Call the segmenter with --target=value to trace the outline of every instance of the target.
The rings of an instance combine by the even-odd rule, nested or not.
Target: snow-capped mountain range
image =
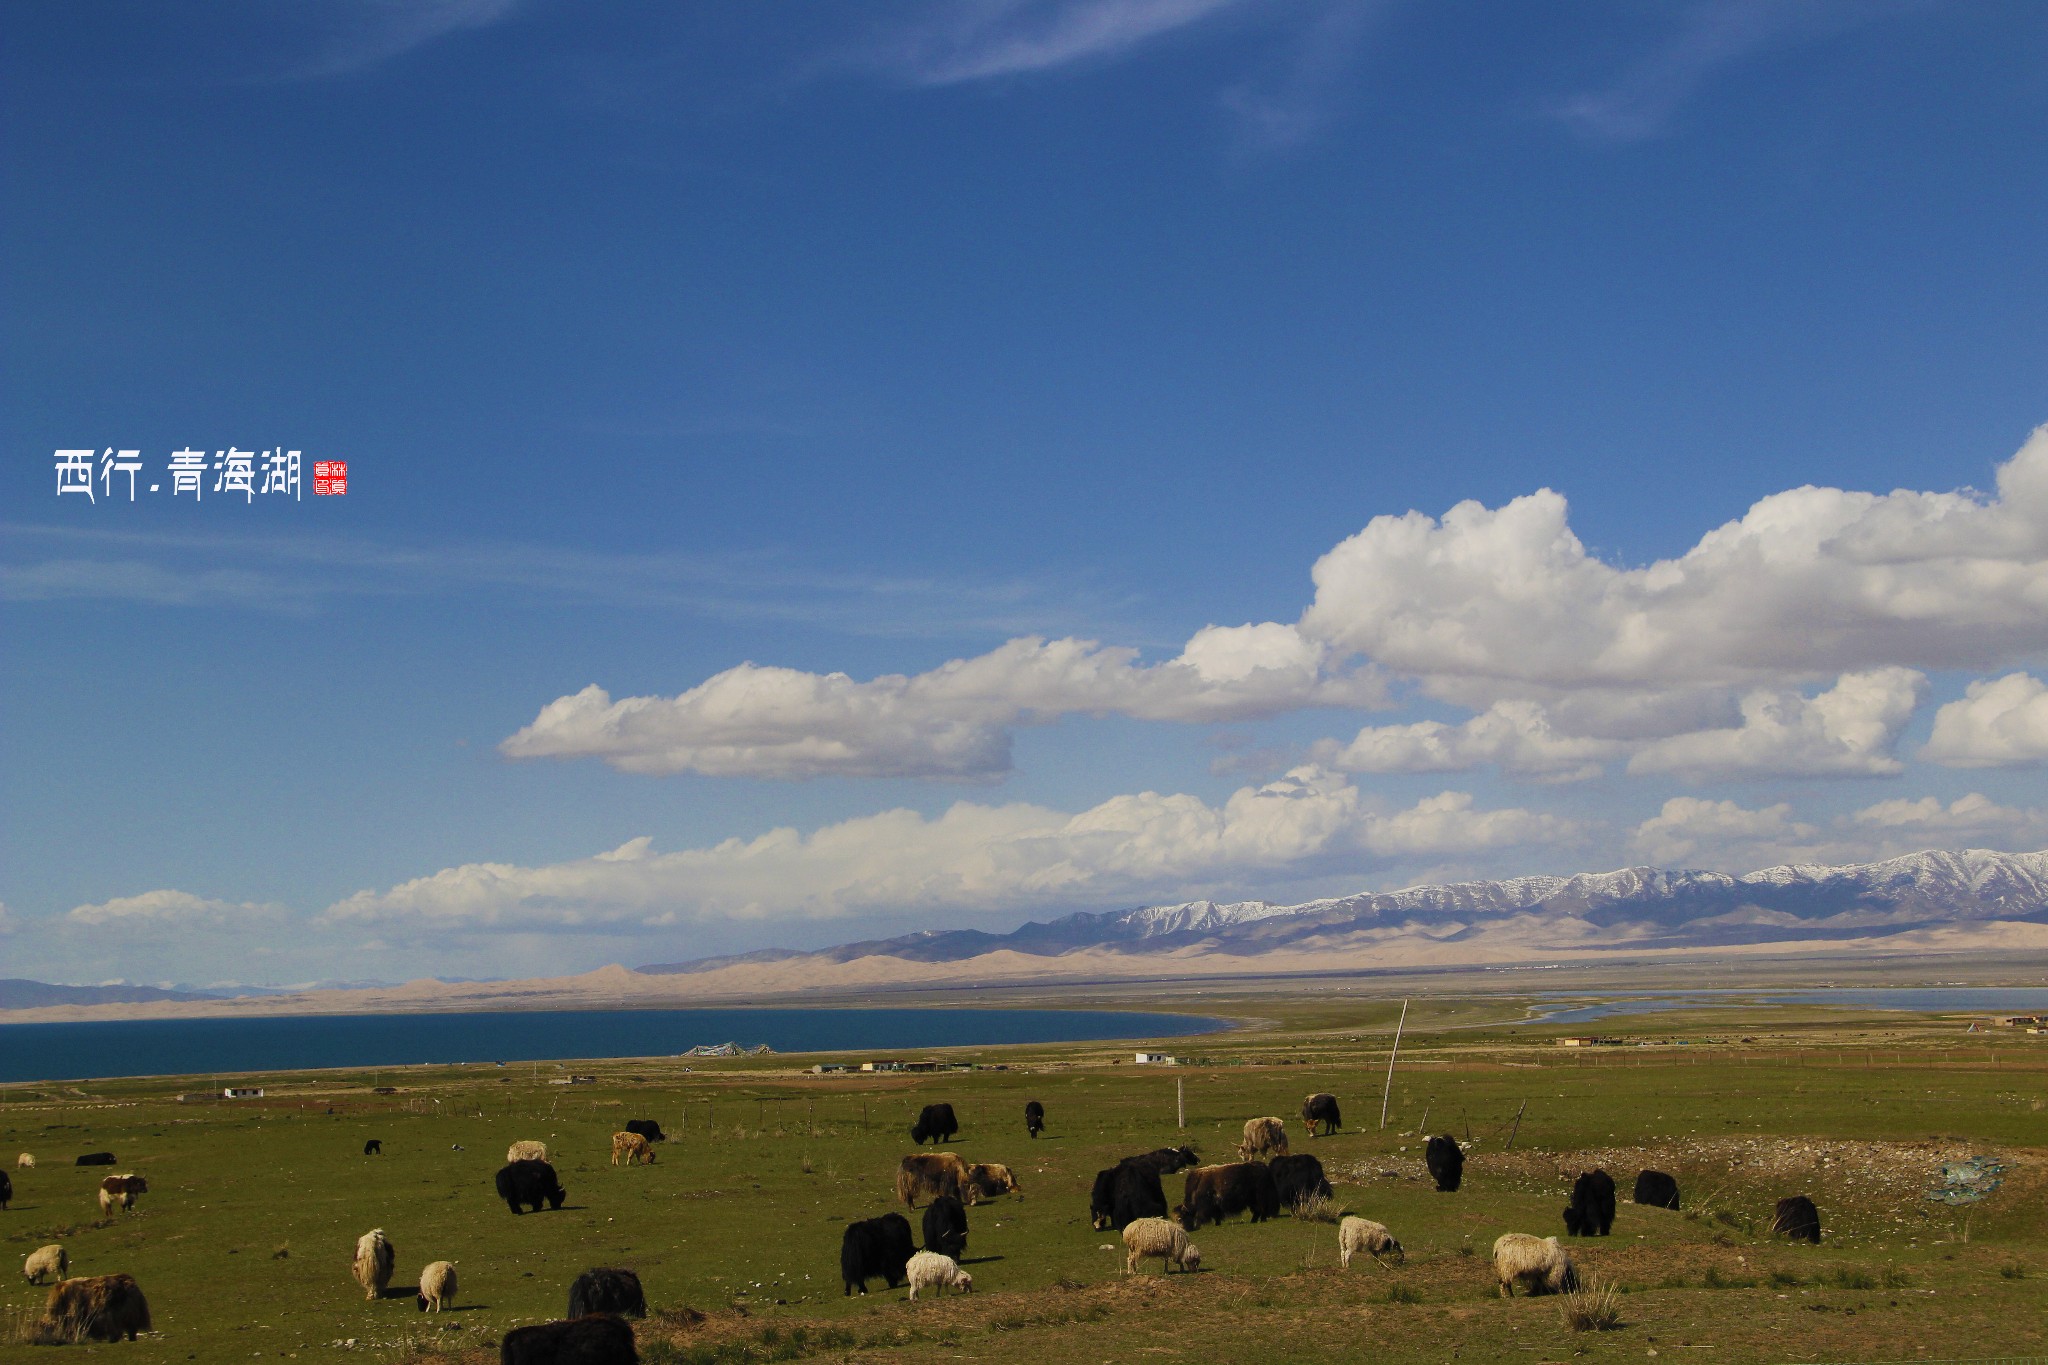
[[[959,962],[1000,951],[1049,958],[1092,949],[1130,955],[1200,954],[1245,957],[1284,951],[1354,950],[1412,935],[1446,945],[1507,934],[1533,946],[1549,942],[1578,949],[1649,949],[1882,937],[1919,929],[1994,921],[2048,923],[2048,852],[2013,854],[1984,850],[1925,852],[1854,866],[1780,865],[1743,875],[1636,867],[1609,872],[1430,885],[1287,905],[1203,900],[1111,912],[1083,912],[998,935],[976,930],[932,931],[802,953],[782,950],[639,968],[648,974],[694,973],[743,964],[809,959],[828,964],[884,956],[925,963]]]

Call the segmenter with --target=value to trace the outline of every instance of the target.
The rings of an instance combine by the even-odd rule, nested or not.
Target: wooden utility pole
[[[1384,1087],[1382,1111],[1379,1127],[1383,1130],[1386,1126],[1391,1089],[1391,1085],[1409,1001],[1404,998],[1401,1014],[1398,1021]]]
[[[1185,1131],[1184,1085],[1184,1078],[1176,1077],[1176,1086],[1177,1130]]]
[[[1519,1125],[1527,1105],[1526,1098],[1518,1109],[1510,1136],[1504,1150],[1511,1150],[1519,1130]]]

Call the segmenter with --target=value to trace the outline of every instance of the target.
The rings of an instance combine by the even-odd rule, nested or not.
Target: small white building
[[[1135,1054],[1135,1062],[1139,1065],[1164,1065],[1169,1066],[1178,1064],[1178,1059],[1170,1054],[1140,1051]]]
[[[223,1099],[234,1099],[263,1098],[265,1093],[262,1087],[226,1087],[223,1092]]]

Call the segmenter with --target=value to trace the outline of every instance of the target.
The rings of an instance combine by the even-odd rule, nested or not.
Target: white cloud
[[[1740,727],[1684,733],[1651,743],[1631,756],[1627,771],[1634,775],[1670,773],[1697,779],[1779,775],[1808,776],[1880,776],[1896,774],[1904,768],[1893,752],[1899,735],[1927,689],[1924,676],[1910,669],[1890,668],[1843,676],[1834,687],[1810,699],[1796,692],[1757,690],[1742,697]]]
[[[1920,752],[1921,758],[1950,767],[1984,767],[2030,765],[2048,761],[2048,685],[2024,672],[2015,672],[1999,678],[1972,682],[1963,697],[1938,709],[1929,741]]]
[[[1508,699],[1457,726],[1435,721],[1361,729],[1349,745],[1325,740],[1311,751],[1318,762],[1346,772],[1397,773],[1460,771],[1491,763],[1510,776],[1541,781],[1577,781],[1599,776],[1606,760],[1622,751],[1614,741],[1561,735],[1539,703]]]
[[[1009,728],[1074,713],[1119,714],[1147,720],[1224,721],[1322,703],[1364,705],[1378,701],[1381,684],[1367,671],[1332,676],[1323,670],[1323,651],[1286,625],[1266,624],[1198,631],[1178,658],[1151,667],[1137,663],[1137,651],[1073,639],[1020,638],[976,658],[955,660],[918,676],[890,675],[863,682],[848,676],[742,664],[674,697],[632,697],[615,700],[595,685],[547,704],[533,722],[499,746],[511,758],[600,758],[625,772],[799,778],[822,776],[982,778],[1009,769]]]
[[[1733,801],[1678,797],[1666,801],[1657,815],[1640,823],[1633,833],[1633,845],[1654,864],[1667,867],[1701,865],[1695,860],[1706,854],[1718,864],[1733,850],[1743,850],[1753,859],[1759,849],[1779,850],[1806,846],[1820,834],[1816,826],[1794,819],[1789,804],[1781,803],[1761,809],[1747,809]],[[1781,857],[1765,857],[1764,862],[1795,861]]]
[[[1520,845],[1571,840],[1579,833],[1569,821],[1520,809],[1478,810],[1468,795],[1449,791],[1405,809],[1389,810],[1338,777],[1309,766],[1265,785],[1241,788],[1218,807],[1191,796],[1148,792],[1119,796],[1075,815],[1026,804],[992,806],[960,801],[935,818],[897,809],[801,833],[787,828],[707,847],[660,854],[643,838],[596,857],[539,867],[479,863],[456,867],[379,892],[361,892],[329,908],[328,920],[477,929],[634,929],[699,920],[823,919],[864,913],[933,910],[1001,911],[1202,895],[1305,876],[1355,872],[1412,859],[1468,855]]]
[[[83,904],[70,909],[64,918],[74,925],[115,926],[146,931],[178,931],[207,928],[230,928],[274,922],[285,917],[284,907],[269,903],[237,902],[206,898],[176,889],[160,889],[94,904]]]
[[[1822,824],[1798,818],[1787,802],[1750,810],[1733,801],[1680,797],[1665,801],[1658,815],[1640,823],[1632,833],[1632,846],[1644,859],[1661,866],[1707,867],[1734,872],[1784,864],[1842,865],[1873,861],[1934,848],[1984,847],[2028,852],[2048,843],[2048,810],[2004,807],[1981,794],[1971,793],[1945,805],[1934,797],[1882,801]]]
[[[937,7],[925,21],[899,29],[884,40],[879,58],[921,85],[948,85],[1058,68],[1081,62],[1109,60],[1210,17],[1241,0],[1006,0],[1002,3],[946,4]]]
[[[2048,843],[2048,809],[2004,807],[1981,793],[1971,793],[1944,805],[1935,797],[1883,801],[1853,813],[1846,822],[1850,827],[1891,838],[1910,841],[1914,850],[1936,844],[1954,847],[1974,844],[2030,851]]]

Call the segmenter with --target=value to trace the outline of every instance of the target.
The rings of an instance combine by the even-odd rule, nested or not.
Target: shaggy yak
[[[135,1280],[125,1273],[63,1280],[51,1288],[41,1320],[35,1326],[31,1335],[38,1344],[62,1344],[88,1340],[114,1342],[124,1337],[133,1342],[138,1334],[153,1330],[148,1304]]]
[[[666,1137],[658,1122],[650,1119],[637,1119],[626,1122],[624,1130],[641,1136],[651,1143],[666,1142]]]
[[[1460,1188],[1465,1160],[1462,1150],[1455,1138],[1447,1135],[1432,1136],[1427,1142],[1425,1158],[1428,1170],[1439,1192],[1455,1192]]]
[[[910,1224],[901,1214],[891,1213],[849,1224],[842,1235],[841,1268],[845,1294],[867,1293],[866,1281],[873,1278],[882,1278],[892,1289],[904,1283],[908,1262],[915,1253]]]
[[[907,1207],[916,1208],[919,1197],[930,1198],[949,1194],[969,1204],[976,1202],[977,1195],[966,1162],[955,1153],[906,1155],[900,1162],[896,1188],[898,1196]]]
[[[526,1213],[528,1205],[535,1212],[539,1212],[544,1202],[552,1209],[560,1209],[566,1198],[566,1191],[560,1184],[553,1167],[545,1161],[529,1160],[509,1163],[496,1172],[495,1185],[499,1197],[504,1199],[515,1215]]]
[[[1639,1173],[1634,1186],[1633,1202],[1639,1205],[1646,1205],[1676,1210],[1680,1209],[1680,1195],[1678,1183],[1673,1176],[1663,1172],[1646,1169]]]
[[[638,1365],[639,1360],[631,1327],[617,1316],[597,1315],[568,1321],[537,1324],[513,1329],[504,1336],[500,1350],[501,1365]]]
[[[81,1155],[77,1157],[74,1164],[79,1167],[90,1166],[110,1166],[115,1164],[116,1158],[112,1152],[97,1152]]]
[[[395,1249],[380,1227],[364,1234],[357,1242],[351,1268],[353,1277],[364,1290],[366,1300],[377,1300],[389,1283],[395,1263]]]
[[[1612,1178],[1602,1168],[1582,1173],[1576,1179],[1569,1203],[1562,1212],[1568,1236],[1608,1236],[1615,1218],[1616,1190]]]
[[[1186,1174],[1183,1201],[1174,1214],[1184,1228],[1193,1233],[1206,1223],[1218,1223],[1239,1212],[1249,1212],[1254,1223],[1278,1216],[1279,1198],[1272,1172],[1264,1163],[1246,1162],[1196,1168]]]
[[[1199,1165],[1199,1157],[1191,1145],[1164,1149],[1126,1158],[1096,1175],[1091,1193],[1090,1206],[1091,1225],[1097,1230],[1120,1230],[1140,1217],[1164,1217],[1169,1212],[1160,1177]]]
[[[1031,1138],[1036,1139],[1044,1129],[1045,1123],[1044,1105],[1039,1101],[1031,1100],[1026,1103],[1024,1110],[1025,1121],[1028,1133]]]
[[[1281,1207],[1293,1208],[1310,1198],[1332,1199],[1334,1192],[1318,1158],[1308,1153],[1274,1157],[1269,1166]]]
[[[611,1153],[611,1165],[618,1166],[623,1158],[627,1165],[652,1164],[655,1160],[655,1153],[650,1141],[640,1134],[627,1131],[613,1133]]]
[[[1793,1240],[1803,1240],[1817,1245],[1821,1240],[1821,1224],[1817,1208],[1809,1196],[1799,1195],[1779,1200],[1776,1207],[1772,1230],[1774,1234]]]
[[[1270,1116],[1246,1120],[1238,1153],[1242,1161],[1265,1155],[1285,1155],[1289,1150],[1282,1120]]]
[[[948,1103],[925,1105],[909,1131],[915,1145],[921,1145],[928,1140],[935,1146],[953,1139],[959,1128],[952,1106]]]
[[[1341,1114],[1336,1097],[1327,1093],[1318,1093],[1307,1096],[1301,1107],[1301,1117],[1311,1137],[1332,1134],[1341,1128]]]
[[[950,1196],[940,1196],[934,1200],[924,1212],[922,1223],[924,1250],[934,1252],[957,1260],[966,1247],[968,1238],[968,1221],[962,1201]]]
[[[13,1197],[13,1189],[11,1179],[4,1171],[0,1171],[0,1210],[5,1210]]]
[[[636,1272],[620,1268],[593,1268],[578,1276],[570,1287],[567,1316],[572,1319],[598,1314],[644,1317],[647,1313],[644,1293]]]
[[[382,1145],[381,1140],[372,1138],[365,1141],[362,1151],[364,1156],[381,1155],[382,1151]]]

